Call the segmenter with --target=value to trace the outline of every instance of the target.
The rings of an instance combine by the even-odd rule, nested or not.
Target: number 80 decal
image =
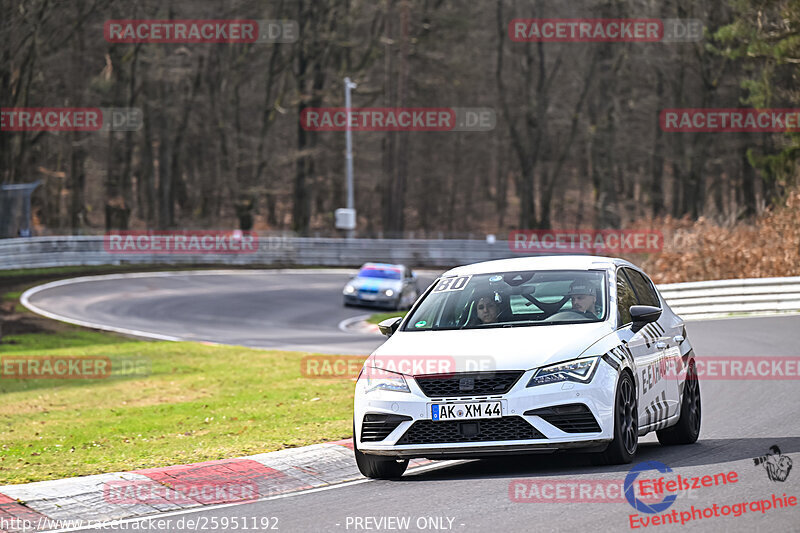
[[[461,276],[455,277],[441,279],[435,288],[433,292],[459,291],[465,288],[472,276]]]

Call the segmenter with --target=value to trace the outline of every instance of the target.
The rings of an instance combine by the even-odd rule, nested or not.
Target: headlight
[[[344,289],[344,294],[351,294],[355,293],[355,288],[351,285],[347,284]]]
[[[394,292],[392,289],[386,289],[384,292],[385,296],[389,297],[393,296]]]
[[[582,383],[589,383],[593,377],[601,356],[593,356],[546,367],[541,368],[536,372],[527,385],[529,387],[565,381],[572,381]]]
[[[364,380],[365,394],[376,390],[381,390],[410,393],[410,390],[402,374],[371,367],[365,367],[359,376],[358,381]]]

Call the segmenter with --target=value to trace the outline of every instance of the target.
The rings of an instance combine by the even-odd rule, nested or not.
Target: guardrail
[[[370,261],[410,264],[423,267],[450,267],[454,265],[519,256],[510,251],[505,240],[499,240],[493,243],[479,240],[421,240],[306,238],[275,236],[258,236],[258,250],[252,253],[145,254],[141,253],[110,253],[104,249],[103,236],[61,236],[6,239],[0,239],[0,269],[43,268],[61,266],[74,266],[160,264],[170,265],[193,264],[207,265],[322,266],[357,266]]]
[[[707,318],[739,314],[770,314],[796,312],[800,311],[800,277],[788,277],[784,278],[757,278],[666,284],[657,287],[670,306],[677,314],[689,318]]]
[[[500,240],[492,243],[480,240],[421,240],[306,238],[275,236],[259,236],[257,252],[242,254],[134,254],[110,253],[104,249],[102,235],[90,236],[70,236],[0,239],[0,270],[76,266],[164,264],[169,265],[294,266],[324,266],[355,267],[369,261],[378,261],[409,264],[418,267],[450,267],[454,265],[520,256],[510,251],[506,241]],[[675,312],[688,318],[706,318],[736,314],[800,312],[800,277],[729,280],[659,285],[659,290]]]

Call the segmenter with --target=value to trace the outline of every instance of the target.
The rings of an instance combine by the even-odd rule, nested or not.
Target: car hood
[[[395,280],[380,278],[365,278],[357,277],[352,279],[349,283],[351,285],[357,290],[365,289],[382,291],[381,290],[391,289],[396,291],[400,289],[402,285],[401,280]]]
[[[461,330],[427,331],[398,331],[372,354],[371,359],[379,362],[375,366],[390,370],[408,368],[414,368],[418,371],[402,372],[412,374],[483,370],[527,370],[573,359],[582,355],[599,355],[586,350],[614,330],[607,321],[587,324],[535,326]],[[437,365],[442,365],[440,372],[430,372]]]

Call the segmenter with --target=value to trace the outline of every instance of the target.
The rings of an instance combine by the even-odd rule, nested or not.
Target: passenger
[[[499,305],[495,300],[495,293],[492,292],[479,298],[475,304],[478,321],[479,324],[487,324],[494,323],[497,321],[500,311]]]

